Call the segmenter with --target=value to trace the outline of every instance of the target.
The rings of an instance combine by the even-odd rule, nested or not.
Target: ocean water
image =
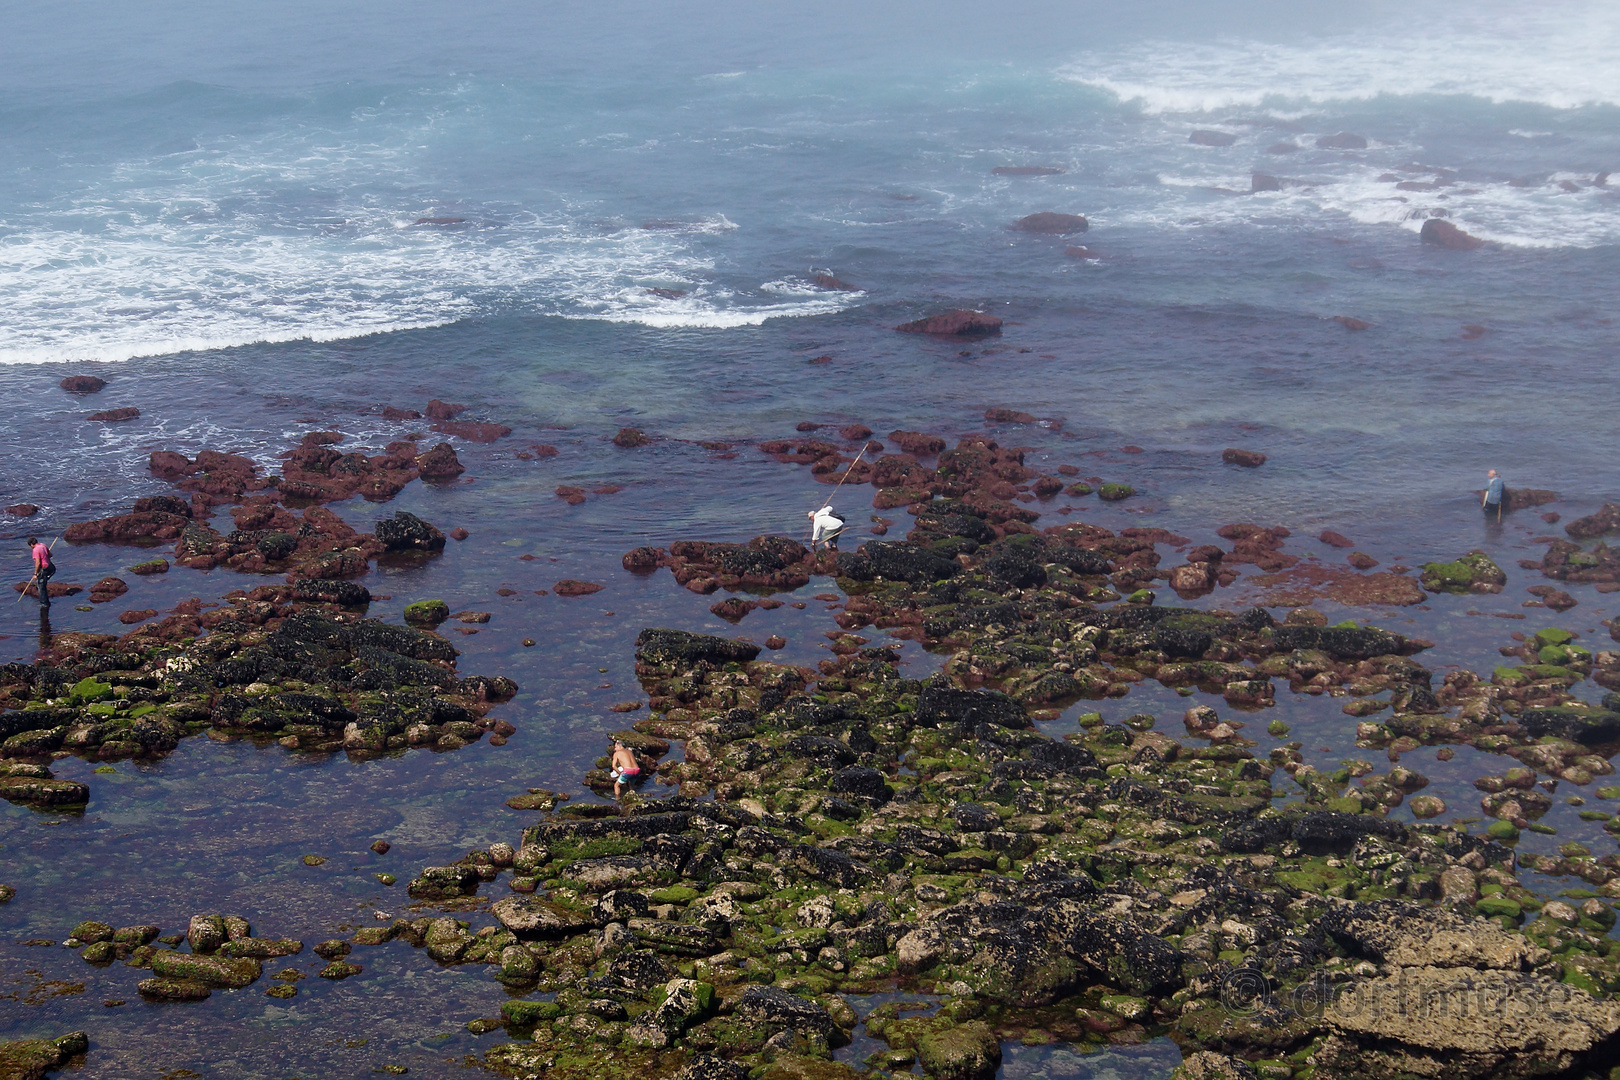
[[[378,412],[441,397],[515,430],[497,444],[460,446],[465,482],[336,508],[359,526],[397,508],[473,534],[427,567],[368,578],[382,617],[425,595],[497,613],[489,628],[460,642],[463,669],[517,677],[511,744],[357,764],[195,739],[166,760],[88,778],[95,795],[82,819],[0,807],[0,846],[20,898],[0,910],[0,938],[59,937],[82,917],[179,925],[195,909],[236,905],[268,931],[318,940],[372,908],[400,905],[370,880],[367,844],[387,835],[395,873],[517,835],[503,798],[526,786],[573,788],[615,720],[606,704],[635,697],[630,641],[647,624],[790,638],[788,658],[815,661],[824,611],[757,612],[733,631],[666,576],[630,581],[617,557],[639,543],[794,531],[827,489],[752,448],[806,420],[995,437],[1141,490],[1122,506],[1074,505],[1074,515],[1109,527],[1154,523],[1203,540],[1231,520],[1290,526],[1290,551],[1340,558],[1309,538],[1334,527],[1388,565],[1488,549],[1512,574],[1506,594],[1366,616],[1437,641],[1430,666],[1490,665],[1508,630],[1560,623],[1598,639],[1612,600],[1587,590],[1568,617],[1520,607],[1543,522],[1528,513],[1486,530],[1471,494],[1495,466],[1516,486],[1557,489],[1566,519],[1614,499],[1615,288],[1620,252],[1620,17],[1610,4],[1392,4],[1151,4],[1123,13],[1104,5],[821,5],[804,13],[620,3],[570,11],[489,4],[288,4],[250,13],[213,6],[82,3],[9,10],[0,66],[0,499],[44,507],[5,534],[50,533],[163,489],[143,468],[153,448],[241,450],[270,463],[305,430],[339,428],[355,446],[378,447],[410,430]],[[400,951],[358,978],[269,1011],[244,996],[198,1032],[147,1006],[104,1009],[123,975],[0,943],[0,1035],[83,1025],[97,1042],[84,1074],[333,1075],[408,1056],[413,1075],[446,1075],[484,1044],[460,1028],[500,999],[491,981]],[[1353,722],[1323,699],[1278,703],[1324,764],[1352,753]],[[895,334],[896,323],[958,306],[1005,318],[1001,337],[961,344]],[[220,596],[241,578],[180,572],[131,582],[130,608]],[[90,582],[135,560],[134,550],[90,546],[62,554],[63,580]],[[0,609],[0,653],[28,658],[43,628],[29,603]],[[104,983],[32,1008],[4,995],[45,971]],[[1041,210],[1085,214],[1090,230],[1067,238],[1016,233],[1010,223]],[[1489,243],[1473,253],[1422,246],[1417,230],[1440,215]],[[322,844],[368,872],[297,877],[297,857]],[[50,630],[117,629],[116,612],[56,605]],[[1473,755],[1424,768],[1466,801]],[[608,584],[576,602],[532,596],[565,576]],[[109,380],[96,398],[74,399],[55,386],[73,372]],[[606,440],[627,424],[656,436],[649,448],[620,452]],[[1226,445],[1266,452],[1260,471],[1221,465]],[[988,425],[992,405],[1030,411],[1046,425]],[[1106,1063],[1120,1075],[1163,1075],[1153,1054]],[[625,487],[568,508],[556,485]],[[127,404],[141,419],[107,426],[84,416]],[[1364,137],[1364,150],[1317,146],[1341,131]],[[1061,168],[1044,176],[996,176],[996,166]],[[864,535],[864,492],[840,500]],[[515,457],[532,441],[561,449],[540,462]],[[293,1029],[309,1033],[287,1059],[272,1049]],[[1249,194],[1255,171],[1277,178],[1281,190]],[[1142,693],[1116,707],[1183,707]],[[1188,140],[1195,130],[1231,136],[1223,147]],[[939,662],[906,646],[913,672]],[[70,888],[71,905],[27,899]],[[737,442],[735,459],[695,443]],[[818,289],[819,272],[856,288]],[[1469,607],[1528,620],[1470,618]]]

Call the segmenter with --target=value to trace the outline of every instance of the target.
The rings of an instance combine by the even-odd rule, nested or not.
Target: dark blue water
[[[356,764],[194,739],[166,760],[99,775],[69,758],[59,768],[94,789],[82,819],[0,807],[1,880],[22,890],[0,913],[0,937],[61,937],[82,917],[180,927],[193,910],[241,910],[264,932],[319,940],[400,902],[372,879],[371,839],[388,837],[396,874],[516,835],[525,819],[500,803],[526,786],[570,789],[620,717],[606,706],[636,697],[630,641],[645,624],[789,638],[788,659],[824,657],[825,605],[756,612],[734,631],[666,577],[631,581],[617,557],[637,544],[794,531],[828,490],[747,445],[810,421],[997,436],[1045,468],[1068,462],[1143,493],[1125,504],[1074,503],[1076,516],[1112,528],[1156,524],[1204,541],[1230,520],[1287,524],[1293,553],[1343,558],[1310,538],[1334,527],[1387,565],[1488,548],[1511,572],[1507,593],[1395,611],[1340,611],[1438,641],[1427,663],[1488,668],[1510,631],[1564,624],[1597,649],[1613,602],[1587,589],[1568,616],[1521,607],[1543,523],[1531,514],[1485,530],[1470,495],[1493,465],[1515,486],[1557,488],[1566,518],[1612,498],[1617,188],[1599,175],[1620,168],[1620,22],[1606,6],[1387,5],[1346,14],[1258,4],[1042,7],[821,5],[800,14],[622,4],[575,14],[484,5],[282,5],[272,12],[73,3],[10,13],[0,60],[0,501],[45,508],[4,531],[49,534],[164,489],[143,467],[151,449],[236,449],[270,464],[306,430],[335,428],[370,449],[422,426],[382,421],[378,407],[445,398],[515,430],[493,446],[462,445],[463,483],[411,488],[391,505],[473,534],[426,568],[373,572],[377,616],[429,595],[496,615],[463,649],[462,670],[511,674],[525,689],[502,713],[521,728],[509,745]],[[484,1044],[460,1025],[495,1008],[495,984],[404,951],[377,954],[366,975],[266,1011],[257,991],[215,996],[230,1035],[189,1033],[171,1011],[99,1005],[134,986],[117,965],[84,990],[29,1007],[18,987],[90,972],[70,952],[1,946],[0,1034],[90,1028],[89,1076],[124,1076],[180,1067],[230,1076],[330,1075],[409,1058],[413,1075],[439,1075]],[[219,597],[244,580],[175,570],[90,613],[57,604],[50,630],[118,630],[117,611]],[[1330,698],[1279,702],[1320,766],[1353,756],[1353,723]],[[1005,318],[1002,336],[965,345],[893,333],[897,323],[955,306]],[[132,549],[84,547],[62,553],[63,579],[87,584],[145,557]],[[39,639],[37,612],[0,601],[0,653],[27,658]],[[1010,223],[1041,209],[1087,215],[1090,231],[1065,238],[1019,233]],[[1421,221],[1440,213],[1489,244],[1469,253],[1420,245]],[[1156,711],[1172,726],[1183,699],[1145,687],[1104,710]],[[1460,817],[1470,810],[1466,754],[1433,773]],[[1613,842],[1559,808],[1560,836],[1525,843]],[[95,399],[70,398],[55,383],[81,371],[110,380]],[[607,583],[590,598],[535,597],[566,576]],[[265,1049],[294,1023],[316,1031],[288,1061]],[[870,526],[866,491],[839,494],[858,536]],[[1049,425],[988,425],[989,406],[1027,410]],[[1222,465],[1227,445],[1268,453],[1259,471]],[[123,425],[86,422],[88,412],[130,404],[143,415]],[[624,485],[569,508],[555,487]],[[633,452],[607,442],[627,424],[655,437]],[[361,528],[386,511],[358,501],[336,508]],[[1108,1067],[1152,1077],[1164,1064],[1151,1055]],[[1366,137],[1366,150],[1317,148],[1339,131]],[[1282,190],[1247,195],[1254,170],[1278,177]],[[1062,168],[1048,176],[995,176],[994,167]],[[1193,130],[1232,135],[1227,147],[1189,142]],[[537,441],[560,454],[526,462],[515,455]],[[308,852],[334,856],[321,875],[297,861]],[[822,270],[858,288],[817,289]],[[737,441],[736,459],[695,444]],[[1235,607],[1243,585],[1206,601]],[[1026,1076],[1052,1064],[1014,1056]],[[939,662],[904,648],[917,672]]]

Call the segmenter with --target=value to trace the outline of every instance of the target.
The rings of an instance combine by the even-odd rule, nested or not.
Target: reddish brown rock
[[[555,493],[559,498],[563,498],[570,505],[582,505],[586,500],[586,492],[582,488],[564,485],[557,488]]]
[[[83,590],[83,586],[52,582],[48,584],[48,595],[53,598],[75,595]],[[30,583],[17,583],[13,585],[14,591],[37,599],[39,595],[37,586]]]
[[[1169,573],[1169,585],[1182,599],[1191,599],[1206,595],[1213,590],[1216,583],[1219,565],[1208,562],[1188,562],[1190,563],[1172,568]]]
[[[1002,176],[1042,176],[1063,174],[1066,170],[1057,167],[1043,166],[996,166],[991,171],[993,175]]]
[[[819,272],[814,278],[814,284],[820,288],[839,291],[860,291],[859,287],[843,281],[833,275]]]
[[[1555,511],[1549,511],[1540,515],[1542,520],[1550,524],[1556,523],[1561,520],[1561,514]]]
[[[1323,599],[1348,606],[1408,606],[1423,603],[1427,597],[1415,579],[1392,572],[1362,574],[1348,568],[1317,562],[1306,562],[1282,572],[1266,574],[1248,579],[1248,583],[1266,590],[1257,599],[1263,606],[1306,607]]]
[[[106,386],[106,381],[96,376],[78,375],[64,378],[59,383],[60,388],[68,392],[78,394],[90,394],[97,393]]]
[[[1061,475],[1070,477],[1079,475],[1080,471],[1078,467],[1071,464],[1065,464],[1057,466],[1057,472]]]
[[[20,517],[29,517],[38,513],[40,509],[38,505],[27,503],[21,503],[5,507],[5,512],[11,516]]]
[[[1051,235],[1067,235],[1088,230],[1088,220],[1081,215],[1050,212],[1038,212],[1019,219],[1012,227],[1020,231]]]
[[[132,625],[156,617],[158,613],[155,609],[126,610],[118,616],[120,622],[126,625]]]
[[[440,443],[430,450],[417,456],[414,461],[418,474],[424,479],[447,479],[460,475],[465,470],[451,445],[447,443]]]
[[[1264,464],[1267,459],[1265,454],[1254,451],[1237,448],[1225,448],[1222,453],[1222,458],[1225,463],[1251,468],[1255,468]]]
[[[623,448],[632,448],[644,446],[650,443],[650,438],[641,431],[637,429],[627,427],[621,428],[611,441],[617,446]]]
[[[89,599],[94,603],[100,603],[107,602],[127,592],[128,584],[116,577],[109,576],[100,580],[91,586]]]
[[[854,424],[839,429],[839,436],[850,441],[860,441],[868,439],[872,433],[871,429],[861,424]]]
[[[152,473],[162,479],[174,481],[197,472],[196,467],[191,460],[176,452],[164,450],[152,452],[149,458],[149,468]]]
[[[120,422],[139,418],[140,414],[139,409],[132,407],[121,407],[92,414],[85,419],[100,422]]]
[[[453,539],[457,541],[463,541],[469,537],[470,533],[464,528],[458,527],[451,530],[448,535]]]
[[[833,357],[829,355],[822,355],[810,359],[807,363],[814,365],[820,365],[831,364],[833,361]]]
[[[734,623],[738,622],[756,607],[755,603],[734,596],[715,603],[710,608],[711,613],[724,620]]]
[[[1520,489],[1504,488],[1503,505],[1506,510],[1527,509],[1557,501],[1559,497],[1557,492],[1544,489]],[[1474,493],[1482,498],[1484,493],[1481,488]]]
[[[422,419],[422,413],[413,409],[402,409],[387,405],[381,412],[384,419],[399,421]]]
[[[1343,535],[1331,530],[1324,530],[1318,537],[1319,541],[1335,548],[1353,548],[1355,545],[1353,541]]]
[[[801,421],[796,426],[796,430],[802,432],[808,432],[817,430],[825,425],[808,421]]]
[[[1065,253],[1067,257],[1085,260],[1100,260],[1101,256],[1095,250],[1083,245],[1065,247]]]
[[[891,432],[888,437],[908,453],[920,456],[933,456],[943,451],[947,445],[944,439],[936,436],[914,431],[897,430]]]
[[[657,569],[667,553],[662,549],[651,547],[641,547],[626,553],[622,558],[621,562],[624,569],[633,573],[650,573]]]
[[[774,650],[778,650],[785,647],[787,643],[786,639],[778,635],[771,635],[766,640],[765,647]]]
[[[512,429],[504,425],[486,422],[468,421],[442,421],[433,425],[431,430],[439,433],[453,436],[479,443],[491,443],[512,433]]]
[[[1486,327],[1475,324],[1466,324],[1462,327],[1461,336],[1466,340],[1476,340],[1482,337],[1488,332]]]
[[[165,559],[159,558],[140,563],[129,568],[129,572],[141,576],[148,576],[167,573],[170,568],[170,563]]]
[[[556,446],[545,444],[531,444],[529,449],[536,458],[545,458],[557,456],[560,452]]]
[[[1051,476],[1043,476],[1035,480],[1032,486],[1033,493],[1041,498],[1050,498],[1060,493],[1065,486],[1063,481]]]
[[[998,317],[975,311],[959,309],[948,312],[937,314],[896,327],[897,331],[941,336],[978,337],[1000,334],[1003,321]]]
[[[589,595],[602,590],[605,586],[600,584],[587,582],[574,579],[565,579],[554,584],[553,591],[560,596],[578,596]]]
[[[435,420],[450,420],[467,409],[464,405],[449,403],[434,398],[426,405],[425,414],[428,418]]]
[[[613,495],[625,489],[622,486],[614,484],[603,484],[592,489],[592,494],[603,495]]]
[[[1332,317],[1332,321],[1337,322],[1346,329],[1352,331],[1365,331],[1373,326],[1370,322],[1351,316],[1340,315]]]
[[[984,418],[989,421],[1001,423],[1036,423],[1038,418],[1028,413],[1010,409],[996,407],[985,410]]]
[[[70,543],[98,541],[121,543],[149,539],[172,540],[182,536],[190,522],[189,517],[160,511],[145,511],[70,525],[63,535]]]
[[[1475,250],[1483,247],[1484,241],[1465,232],[1450,222],[1442,219],[1430,218],[1424,222],[1420,232],[1420,238],[1423,243],[1430,244],[1453,250]]]
[[[1379,561],[1367,554],[1360,552],[1354,552],[1346,558],[1348,564],[1359,570],[1369,570],[1379,565]]]

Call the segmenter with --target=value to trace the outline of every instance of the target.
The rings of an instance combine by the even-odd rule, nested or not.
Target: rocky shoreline
[[[670,573],[734,624],[823,578],[832,655],[814,668],[770,661],[757,643],[660,627],[641,631],[634,656],[648,714],[620,733],[664,792],[628,795],[622,808],[533,789],[508,804],[541,815],[516,837],[412,877],[413,914],[315,947],[333,980],[361,972],[364,950],[407,942],[442,964],[484,964],[511,995],[500,1014],[467,1025],[513,1036],[485,1053],[486,1066],[511,1077],[683,1076],[688,1080],[836,1080],[920,1069],[942,1080],[992,1077],[1006,1042],[1126,1045],[1168,1036],[1183,1050],[1182,1077],[1606,1076],[1620,1061],[1620,951],[1612,937],[1620,858],[1566,843],[1557,856],[1518,857],[1513,844],[1549,810],[1554,789],[1595,785],[1620,743],[1620,694],[1590,706],[1571,691],[1586,680],[1620,690],[1620,652],[1587,650],[1569,630],[1517,634],[1494,671],[1434,674],[1417,660],[1430,643],[1356,621],[1330,625],[1311,602],[1412,604],[1430,595],[1499,592],[1506,575],[1481,552],[1421,568],[1325,570],[1287,553],[1288,530],[1239,522],[1218,530],[1229,546],[1197,545],[1164,529],[1034,524],[1053,496],[1132,498],[1132,487],[1064,467],[1043,477],[995,441],[892,432],[903,452],[852,464],[873,433],[858,425],[838,432],[851,447],[809,438],[762,443],[766,454],[874,487],[873,510],[913,517],[906,538],[813,555],[794,539],[685,540],[624,555],[627,573]],[[52,778],[47,762],[64,751],[102,759],[164,752],[193,732],[275,739],[290,750],[378,754],[511,734],[488,710],[517,691],[504,677],[460,677],[450,643],[427,630],[362,618],[360,576],[375,558],[431,558],[444,534],[406,513],[359,535],[319,504],[425,474],[415,447],[343,470],[328,433],[316,433],[272,485],[246,458],[153,456],[152,467],[193,496],[145,498],[128,514],[77,527],[79,540],[174,541],[176,562],[287,576],[118,636],[61,634],[40,661],[0,669],[5,798],[55,806],[83,804],[84,786]],[[180,935],[85,921],[70,934],[87,963],[151,969],[136,989],[153,1000],[188,1001],[257,982],[265,959],[296,954],[303,942],[255,938],[243,918],[202,914]],[[1366,759],[1320,772],[1289,742],[1260,757],[1244,733],[1280,690],[1344,700]],[[1501,772],[1478,779],[1489,829],[1430,822],[1448,809],[1400,757],[1422,746],[1464,746],[1503,757]],[[1605,507],[1527,563],[1554,581],[1609,590],[1620,568],[1598,537],[1620,529],[1620,509]],[[1181,694],[1219,696],[1225,704],[1106,722],[1081,702],[1121,698],[1148,680]],[[1235,612],[1158,603],[1163,587],[1189,601],[1229,588],[1249,566],[1269,605]],[[938,676],[913,680],[875,632],[948,656]],[[1522,871],[1582,878],[1586,897],[1549,901],[1520,881]],[[84,1047],[71,1035],[54,1043],[4,1044],[0,1053],[55,1064]],[[833,1059],[858,1031],[888,1047],[858,1062]],[[920,996],[860,1016],[847,995]],[[215,501],[234,503],[232,533],[205,527]],[[1563,611],[1577,599],[1548,585],[1534,603]],[[598,793],[612,791],[603,760],[582,781]],[[1076,715],[1078,731],[1054,738],[1040,727]],[[488,904],[479,891],[504,878],[511,894]],[[456,919],[487,904],[494,926]],[[293,998],[297,970],[267,990]]]

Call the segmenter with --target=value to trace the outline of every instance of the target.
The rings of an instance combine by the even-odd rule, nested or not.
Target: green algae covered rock
[[[563,1008],[555,1002],[519,1000],[509,1000],[501,1004],[501,1013],[507,1024],[512,1027],[531,1027],[539,1023],[552,1021],[563,1014]]]
[[[1452,562],[1436,562],[1425,564],[1420,577],[1421,586],[1430,592],[1471,593],[1500,593],[1506,582],[1506,575],[1490,557],[1481,551],[1474,551]]]
[[[1135,495],[1135,490],[1131,485],[1120,483],[1104,483],[1098,490],[1099,497],[1106,501],[1118,501]]]
[[[990,1028],[981,1021],[971,1021],[953,1028],[922,1037],[917,1044],[918,1057],[926,1073],[937,1080],[988,1080],[995,1075],[1002,1058],[999,1042]]]
[[[82,679],[73,686],[69,695],[75,703],[84,704],[101,701],[111,696],[114,688],[109,684],[98,680],[93,676]]]
[[[448,605],[443,600],[423,600],[410,603],[405,606],[403,614],[405,620],[411,624],[434,626],[447,620],[450,613]]]
[[[170,980],[187,980],[218,988],[239,988],[247,986],[260,976],[262,969],[260,962],[252,958],[234,958],[219,956],[202,956],[163,949],[152,957],[152,969],[155,975]]]
[[[159,1001],[194,1001],[206,999],[212,994],[208,985],[192,980],[157,977],[143,980],[137,984],[138,992],[147,999]]]
[[[38,1039],[0,1042],[0,1076],[8,1080],[41,1080],[49,1070],[65,1064],[73,1057],[88,1051],[88,1036],[83,1032],[74,1032],[55,1039]]]

